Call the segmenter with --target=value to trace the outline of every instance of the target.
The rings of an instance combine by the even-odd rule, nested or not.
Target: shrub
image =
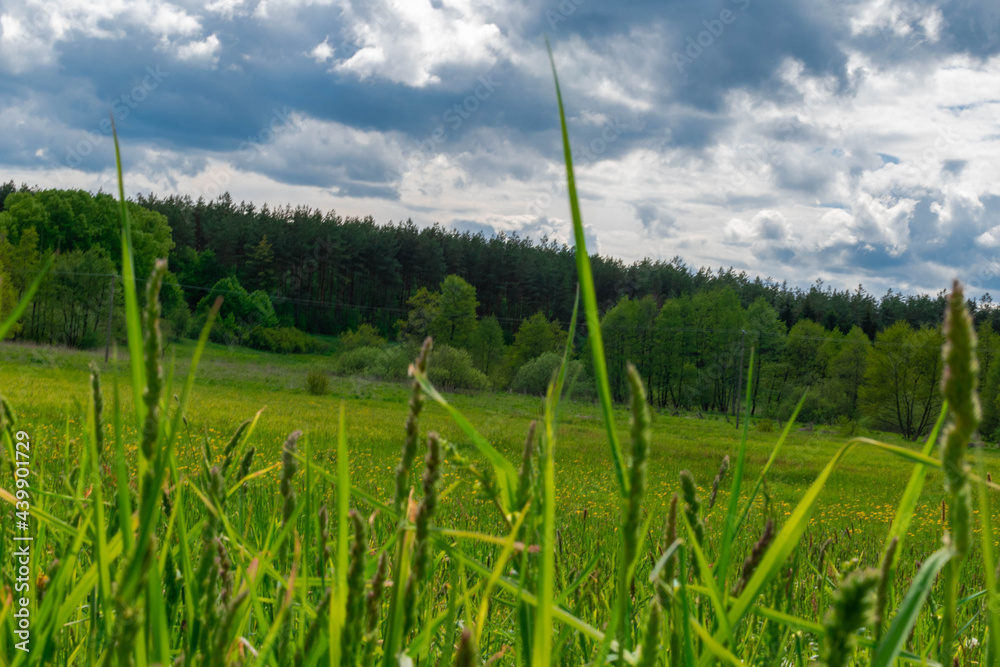
[[[438,386],[451,389],[486,390],[491,386],[487,377],[474,367],[471,355],[466,350],[455,348],[445,345],[435,346],[432,355],[432,362],[428,375],[431,381]]]
[[[774,425],[771,419],[764,418],[757,421],[756,426],[757,431],[764,433],[771,433],[774,429]]]
[[[312,395],[323,395],[327,393],[329,386],[328,378],[325,372],[315,369],[309,371],[306,380],[306,385],[308,393]]]
[[[540,396],[544,396],[550,382],[559,368],[562,360],[560,355],[554,352],[546,352],[532,359],[519,368],[511,385],[511,390],[515,392]]]
[[[247,337],[247,344],[251,347],[266,351],[281,353],[298,353],[302,354],[324,352],[330,347],[325,343],[293,327],[284,327],[268,328],[260,327],[252,330]]]
[[[383,350],[372,347],[360,347],[342,354],[337,360],[335,366],[335,373],[343,375],[360,375],[372,377],[381,377],[381,370],[385,365],[386,354]]]
[[[517,372],[511,386],[512,391],[519,393],[541,396],[545,396],[549,384],[554,378],[562,363],[562,355],[553,352],[549,352],[538,356],[523,365]],[[592,379],[588,377],[584,370],[583,364],[579,361],[570,361],[567,366],[565,384],[567,396],[582,400],[590,399],[596,397],[596,391]]]
[[[857,422],[846,415],[840,415],[837,419],[836,423],[840,435],[846,437],[852,437],[858,435],[859,429]]]
[[[367,323],[362,323],[354,330],[341,333],[339,337],[340,349],[344,352],[363,347],[369,347],[380,348],[386,346],[386,339],[381,336],[376,328]]]
[[[388,380],[406,380],[409,366],[418,353],[420,348],[412,344],[400,344],[385,348],[378,374],[381,379]]]

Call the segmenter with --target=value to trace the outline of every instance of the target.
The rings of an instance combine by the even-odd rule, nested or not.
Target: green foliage
[[[329,380],[326,373],[318,369],[313,369],[308,372],[306,379],[306,387],[309,394],[314,395],[325,395],[329,390]]]
[[[218,297],[223,297],[222,307],[219,313],[220,323],[212,332],[212,340],[219,342],[228,342],[243,343],[248,337],[252,330],[258,327],[273,328],[278,327],[278,320],[269,296],[260,290],[249,294],[234,275],[219,280],[197,304],[196,313],[199,317],[196,322],[202,321]]]
[[[385,346],[386,341],[372,325],[367,323],[362,323],[356,329],[344,332],[338,337],[340,351],[349,351],[361,347],[369,347],[380,348]]]
[[[385,366],[387,354],[383,349],[375,347],[359,347],[345,352],[338,357],[335,363],[334,372],[343,375],[371,377],[381,377]]]
[[[434,363],[429,368],[428,375],[431,381],[444,388],[482,391],[490,389],[491,385],[487,377],[473,365],[471,356],[466,350],[444,345],[435,345],[434,352]]]
[[[407,342],[418,344],[429,335],[436,320],[440,309],[440,295],[425,288],[421,287],[415,294],[408,299],[407,304],[409,311],[407,320],[397,322],[401,342]]]
[[[261,350],[286,354],[298,354],[321,353],[326,352],[329,348],[328,344],[293,327],[256,327],[249,331],[244,342],[247,346]]]
[[[653,297],[648,296],[639,300],[632,300],[625,297],[606,313],[601,321],[601,328],[605,343],[605,353],[607,361],[610,387],[615,400],[624,401],[630,395],[626,366],[628,362],[634,363],[641,377],[648,383],[653,376],[657,360],[654,355],[655,335],[654,324],[660,311]]]
[[[440,287],[435,316],[431,324],[430,333],[437,342],[455,347],[465,348],[470,346],[477,329],[476,310],[478,305],[475,288],[459,276],[450,275],[445,278]]]
[[[982,420],[980,424],[980,431],[985,438],[995,442],[1000,438],[1000,362],[1000,336],[990,321],[984,320],[977,329],[977,336],[979,343],[977,349],[979,368],[979,376],[980,394],[982,409]]]
[[[528,361],[546,352],[558,352],[565,344],[566,334],[556,321],[551,321],[541,312],[537,312],[529,318],[523,320],[515,335],[513,344],[508,351],[509,363],[512,368],[518,368]]]
[[[834,395],[839,398],[834,408],[834,412],[851,420],[855,419],[860,415],[859,406],[860,393],[864,382],[871,346],[871,342],[860,328],[855,326],[845,336],[840,345],[840,349],[829,358],[827,372]]]
[[[914,330],[907,322],[899,322],[878,334],[868,357],[864,384],[860,391],[860,402],[867,415],[881,428],[896,428],[908,439],[915,439],[926,432],[940,408],[942,400],[939,389],[942,367],[940,350],[943,339],[938,331],[931,329]]]
[[[497,371],[502,362],[505,350],[503,331],[495,316],[488,316],[479,320],[469,348],[476,366],[481,371],[488,376]]]

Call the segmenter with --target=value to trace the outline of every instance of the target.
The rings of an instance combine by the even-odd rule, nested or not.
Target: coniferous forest
[[[573,308],[577,277],[573,249],[556,241],[501,234],[489,237],[406,221],[384,223],[312,209],[235,203],[227,193],[213,201],[149,194],[130,202],[137,275],[148,275],[156,257],[169,256],[169,270],[162,293],[166,334],[176,340],[198,331],[210,306],[220,294],[226,299],[213,335],[217,341],[282,352],[321,352],[338,336],[339,371],[390,378],[402,377],[415,344],[431,333],[443,348],[439,381],[456,388],[542,392],[559,358]],[[688,267],[681,258],[632,262],[595,255],[592,262],[614,398],[627,399],[626,360],[635,360],[653,405],[666,409],[734,413],[753,352],[752,414],[782,420],[792,413],[802,389],[810,388],[799,420],[838,423],[849,432],[861,421],[915,438],[928,431],[940,407],[940,328],[946,295],[871,294],[862,287],[839,291],[819,282],[806,288],[728,268]],[[0,187],[0,314],[12,308],[47,255],[58,250],[55,267],[14,332],[13,339],[86,348],[124,339],[118,206],[110,194],[67,190],[40,190],[8,183]],[[980,368],[984,410],[983,436],[992,440],[1000,422],[997,412],[1000,364],[991,363],[1000,345],[1000,318],[988,294],[969,302],[980,336]],[[576,327],[579,377],[589,372],[584,321]]]

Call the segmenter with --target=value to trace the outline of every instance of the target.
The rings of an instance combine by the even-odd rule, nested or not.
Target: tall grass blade
[[[945,547],[933,553],[924,563],[915,577],[900,606],[892,623],[876,649],[871,667],[887,667],[893,663],[901,651],[917,620],[919,612],[931,591],[937,576],[955,554],[951,548]]]
[[[569,358],[572,348],[579,303],[579,287],[574,305],[573,314],[561,365],[556,379],[549,385],[545,402],[543,438],[544,446],[541,457],[542,519],[541,549],[542,553],[537,589],[539,600],[532,639],[532,667],[549,667],[552,659],[552,602],[554,595],[555,563],[555,483],[554,458],[556,441],[555,422]]]
[[[346,433],[345,405],[341,402],[339,413],[337,445],[337,522],[336,581],[334,601],[329,620],[329,632],[331,649],[330,656],[331,667],[340,666],[342,647],[341,637],[348,595],[347,584],[347,574],[349,555],[349,524],[348,520],[350,496],[349,466]],[[397,587],[402,588],[403,580],[397,580]]]
[[[145,405],[140,399],[146,384],[145,369],[143,362],[143,342],[132,247],[131,226],[124,190],[121,155],[113,114],[111,114],[111,123],[114,145],[121,220],[122,258],[122,276],[126,315],[127,340],[130,358],[130,363],[137,427],[141,430],[145,415]]]
[[[993,516],[990,509],[990,502],[985,482],[986,474],[982,450],[977,458],[979,475],[977,482],[982,555],[987,600],[986,605],[988,636],[988,643],[986,648],[985,667],[995,667],[1000,653],[1000,590],[998,590],[995,570],[996,564],[994,549]]]
[[[568,193],[573,223],[579,285],[582,295],[587,326],[587,333],[592,356],[595,379],[612,456],[613,465],[620,494],[623,498],[628,496],[628,483],[625,473],[625,463],[615,426],[614,411],[600,325],[600,317],[590,261],[587,251],[584,231],[577,194],[570,146],[563,102],[551,46],[547,45],[558,103],[561,131],[567,175]]]

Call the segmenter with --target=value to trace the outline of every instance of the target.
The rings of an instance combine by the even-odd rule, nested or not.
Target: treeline
[[[379,225],[371,218],[346,217],[305,207],[274,208],[243,202],[237,204],[226,194],[212,201],[175,196],[161,198],[152,194],[138,197],[132,209],[136,218],[166,222],[166,236],[158,236],[159,249],[167,248],[170,267],[191,311],[223,278],[233,278],[250,294],[260,292],[269,295],[278,325],[331,336],[368,321],[390,340],[398,336],[397,322],[408,313],[407,301],[422,288],[436,290],[447,275],[459,275],[478,290],[478,315],[496,317],[509,343],[521,321],[537,312],[568,325],[575,291],[575,262],[572,248],[543,238],[540,242],[503,233],[490,237],[433,226],[420,229],[411,221]],[[903,295],[891,290],[879,298],[863,289],[837,290],[818,282],[806,290],[730,269],[692,269],[678,257],[668,261],[645,260],[628,264],[618,259],[594,255],[592,259],[596,289],[602,309],[610,309],[623,297],[653,296],[659,304],[668,299],[726,288],[732,289],[744,309],[763,297],[789,329],[802,319],[814,320],[828,330],[858,327],[869,337],[901,320],[915,327],[940,324],[943,310],[943,291],[937,295]],[[21,230],[34,226],[40,235],[37,251],[87,249],[95,242],[108,250],[111,262],[118,262],[116,221],[111,196],[74,191],[36,191],[10,183],[0,186],[0,210],[4,210],[10,243]],[[987,317],[1000,326],[1000,317],[988,296],[970,303],[978,322]]]
[[[902,319],[877,333],[873,342],[858,325],[847,331],[829,330],[809,319],[801,319],[788,329],[777,310],[763,297],[743,308],[734,290],[723,288],[663,301],[662,306],[649,296],[637,300],[625,298],[605,313],[601,323],[612,390],[619,401],[626,398],[625,361],[632,361],[647,382],[650,400],[662,408],[737,413],[749,393],[751,414],[783,421],[790,417],[801,399],[800,422],[840,423],[850,433],[862,425],[899,432],[908,438],[916,438],[930,430],[940,411],[941,349],[943,339],[938,327],[930,324],[917,327]],[[997,439],[997,400],[1000,387],[1000,365],[993,362],[1000,349],[1000,339],[989,319],[979,324],[981,389],[984,415],[981,432],[990,439]]]
[[[412,221],[379,225],[371,218],[346,217],[305,207],[262,208],[224,195],[212,201],[149,194],[127,204],[133,222],[137,276],[147,276],[156,257],[168,256],[170,269],[163,293],[168,336],[180,337],[198,330],[216,297],[225,298],[214,339],[281,352],[321,351],[328,345],[318,337],[344,335],[357,365],[390,377],[401,370],[381,341],[413,341],[428,332],[453,353],[455,385],[534,391],[545,383],[562,347],[576,294],[574,249],[546,239],[536,242],[511,233],[488,237],[434,226],[419,229]],[[882,362],[881,351],[932,349],[944,313],[945,291],[933,296],[832,289],[819,281],[805,290],[730,269],[690,269],[681,260],[632,262],[594,255],[592,261],[615,392],[624,398],[624,359],[637,363],[649,386],[651,401],[664,408],[734,411],[752,349],[756,350],[751,390],[754,414],[783,419],[790,413],[804,388],[811,387],[802,417],[815,421],[866,420],[913,435],[924,431],[935,410],[935,369],[890,357],[889,366],[917,373],[897,380],[912,390],[889,412],[880,412],[876,395],[886,384],[873,375]],[[89,347],[122,337],[119,208],[112,195],[68,190],[39,190],[0,184],[0,313],[9,311],[49,253],[59,251],[55,267],[13,335],[23,340]],[[998,383],[987,376],[1000,312],[986,295],[968,304],[984,337],[983,388],[987,392]],[[583,321],[577,322],[576,350],[584,348],[588,334]],[[581,355],[575,370],[588,374],[587,355]],[[983,401],[987,414],[995,408],[992,394]],[[376,344],[349,343],[376,338]]]

